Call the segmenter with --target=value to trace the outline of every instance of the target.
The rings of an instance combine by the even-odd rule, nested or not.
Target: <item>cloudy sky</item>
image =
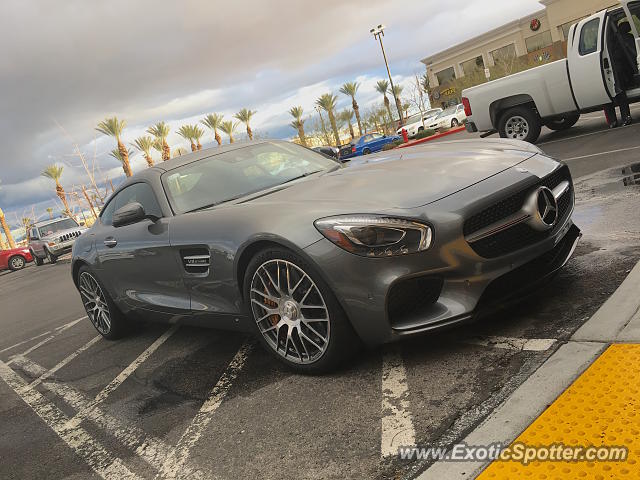
[[[257,111],[251,127],[262,136],[290,138],[293,134],[287,109],[300,104],[310,116],[315,99],[324,92],[336,92],[343,82],[357,79],[362,85],[357,99],[363,108],[380,100],[373,90],[374,83],[386,75],[379,47],[369,33],[371,27],[383,22],[387,27],[384,41],[395,82],[408,84],[413,74],[425,71],[419,59],[541,8],[536,0],[469,0],[449,3],[432,0],[324,0],[320,2],[293,0],[247,0],[238,2],[202,0],[169,1],[165,0],[22,0],[1,2],[0,17],[0,140],[3,147],[0,162],[0,204],[11,223],[35,206],[36,215],[56,205],[53,183],[39,175],[45,166],[54,163],[64,165],[63,185],[68,189],[88,181],[78,158],[72,154],[74,141],[91,162],[95,157],[101,171],[119,175],[119,163],[107,155],[114,142],[93,130],[104,117],[114,115],[127,121],[124,139],[127,144],[144,132],[147,126],[160,120],[168,121],[174,130],[182,124],[199,120],[204,113],[219,112],[229,117],[243,106]],[[187,144],[174,133],[168,141],[174,147]],[[132,161],[134,171],[145,166],[139,154]],[[351,103],[340,94],[340,109]]]

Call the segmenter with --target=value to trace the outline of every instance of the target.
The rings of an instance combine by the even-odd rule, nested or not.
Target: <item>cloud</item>
[[[302,105],[310,115],[316,96],[327,91],[336,92],[341,83],[358,77],[362,84],[358,99],[362,106],[379,99],[371,88],[376,79],[386,77],[379,47],[369,33],[370,27],[384,21],[388,28],[385,45],[394,74],[400,79],[422,70],[420,58],[542,7],[534,0],[507,2],[495,0],[470,0],[462,4],[445,4],[432,0],[409,0],[394,3],[385,0],[304,2],[284,0],[237,2],[184,1],[172,2],[114,0],[107,2],[22,0],[3,4],[0,19],[0,41],[4,48],[0,61],[0,141],[4,148],[0,166],[0,204],[6,209],[20,209],[55,197],[38,176],[47,163],[65,163],[64,186],[87,182],[78,160],[68,156],[73,150],[72,141],[58,129],[57,120],[90,159],[95,155],[103,170],[118,169],[118,163],[107,155],[114,142],[94,131],[97,122],[114,113],[128,122],[124,140],[128,143],[159,119],[170,122],[173,130],[185,122],[198,120],[204,113],[221,112],[228,117],[243,106],[257,111],[253,125],[254,130],[280,136],[292,136],[287,111],[292,105]],[[186,146],[185,141],[173,133],[169,142]],[[339,107],[348,106],[348,99],[339,94]],[[141,158],[137,155],[133,168],[144,168]]]

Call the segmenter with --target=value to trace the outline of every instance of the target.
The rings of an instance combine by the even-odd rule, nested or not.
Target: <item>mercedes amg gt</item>
[[[187,323],[223,329],[254,332],[269,352],[297,371],[312,373],[332,370],[363,344],[372,346],[466,322],[482,312],[528,292],[551,277],[570,259],[581,233],[573,223],[574,193],[569,167],[549,157],[533,145],[513,140],[473,140],[442,143],[373,155],[348,167],[296,144],[278,141],[259,141],[200,151],[159,164],[127,179],[108,200],[95,224],[74,242],[71,272],[88,316],[99,333],[109,340],[122,336],[134,318]]]

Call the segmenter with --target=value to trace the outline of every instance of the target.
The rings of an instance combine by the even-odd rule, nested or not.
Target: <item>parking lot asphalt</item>
[[[538,144],[549,154],[568,162],[577,184],[575,220],[585,235],[573,259],[555,280],[519,303],[473,325],[365,352],[339,372],[318,378],[293,374],[271,359],[250,337],[218,331],[150,324],[139,325],[130,336],[118,342],[101,340],[86,318],[70,277],[68,260],[0,275],[0,478],[260,478],[341,479],[410,478],[427,467],[427,463],[401,461],[389,453],[402,441],[425,446],[455,442],[471,430],[579,328],[619,285],[640,257],[640,186],[628,185],[632,165],[640,162],[639,125],[608,131],[598,114],[590,114],[568,133],[544,132]]]

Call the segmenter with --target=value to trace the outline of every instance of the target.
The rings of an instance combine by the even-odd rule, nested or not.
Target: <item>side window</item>
[[[103,209],[100,216],[100,220],[102,224],[107,225],[112,225],[112,217],[115,210],[115,206],[117,198],[113,198]]]
[[[143,206],[147,214],[159,217],[163,216],[161,209],[151,188],[147,183],[136,183],[124,189],[115,196],[104,209],[101,215],[101,222],[106,225],[111,225],[114,212],[130,203],[137,202]]]
[[[363,138],[363,143],[366,143],[371,141],[372,140],[372,136],[370,135],[365,135]]]
[[[379,139],[383,137],[383,135],[378,133],[375,133],[371,135],[373,141],[374,140]]]
[[[29,234],[30,239],[37,239],[38,237],[37,233],[37,229],[36,228],[32,228]]]
[[[600,19],[596,18],[586,23],[582,28],[580,35],[579,46],[578,50],[580,55],[583,56],[597,52],[598,46],[598,40],[600,25]]]

